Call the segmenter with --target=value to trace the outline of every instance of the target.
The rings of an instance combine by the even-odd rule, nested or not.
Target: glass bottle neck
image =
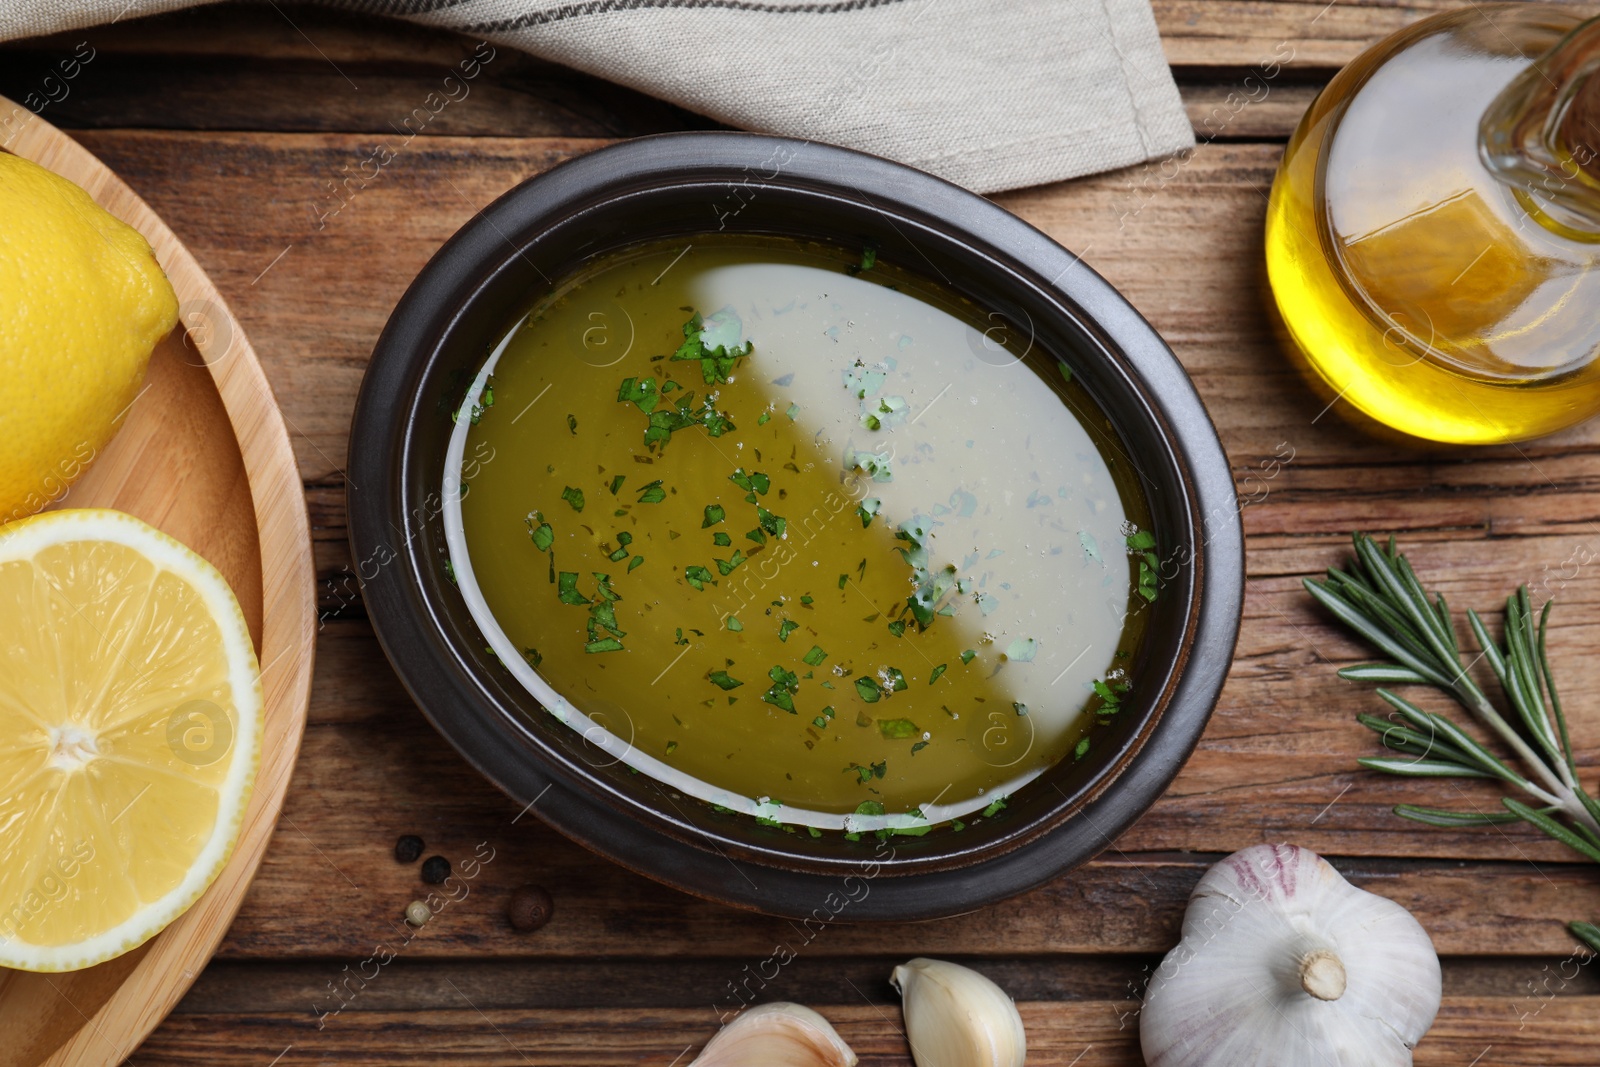
[[[1600,241],[1600,17],[1579,25],[1564,40],[1515,79],[1485,113],[1480,128],[1480,152],[1484,162],[1497,179],[1509,185],[1534,219],[1557,233],[1589,241]]]

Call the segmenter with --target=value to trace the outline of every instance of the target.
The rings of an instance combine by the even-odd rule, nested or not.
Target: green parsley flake
[[[796,674],[779,666],[773,666],[768,673],[773,685],[763,694],[762,700],[792,714],[796,714],[792,697],[799,689],[799,680]]]
[[[667,494],[663,487],[663,480],[656,480],[643,488],[640,492],[638,503],[659,503],[665,500]]]
[[[586,653],[599,653],[623,650],[624,647],[620,641],[613,637],[606,637],[588,642],[585,647]]]
[[[710,527],[724,521],[725,511],[721,505],[713,504],[705,507],[702,529]]]
[[[630,572],[644,563],[645,559],[643,556],[634,556],[627,567],[627,571]]]
[[[778,636],[780,641],[786,642],[790,633],[794,630],[798,628],[798,624],[791,620],[785,619],[780,624]]]
[[[730,560],[725,560],[718,558],[713,559],[723,577],[729,574],[748,559],[739,550],[735,550]]]
[[[820,666],[827,658],[827,653],[819,646],[813,645],[811,649],[802,658],[804,663],[810,666],[815,667]]]
[[[726,691],[742,686],[744,682],[733,678],[724,670],[718,670],[710,671],[706,677],[713,684]]]
[[[523,649],[523,654],[525,659],[531,667],[537,669],[542,662],[543,658],[542,654],[536,649],[529,647]]]
[[[623,483],[626,476],[619,474],[613,478],[609,486],[609,491],[613,496],[617,495],[618,491]]]
[[[963,665],[971,664],[970,663],[976,655],[976,651],[972,649],[969,649],[962,652],[960,658]]]
[[[870,816],[882,816],[886,814],[885,806],[879,801],[875,800],[867,800],[860,803],[855,810],[855,814]]]
[[[869,527],[873,518],[877,513],[881,505],[881,500],[877,498],[867,498],[862,501],[857,510],[857,514],[861,519],[863,528]]]
[[[729,631],[736,632],[741,632],[744,628],[742,622],[735,616],[729,615],[726,620],[726,627]]]
[[[859,696],[868,703],[876,703],[881,699],[882,691],[875,680],[866,676],[856,678],[854,685]]]
[[[561,603],[571,605],[587,605],[591,603],[590,599],[582,595],[577,589],[577,583],[579,575],[575,572],[567,572],[563,571],[558,574],[558,598]]]
[[[698,590],[703,590],[706,582],[715,581],[711,573],[705,566],[693,565],[685,568],[685,578],[692,587]]]
[[[775,537],[784,538],[786,529],[786,519],[770,512],[758,505],[757,509],[758,521],[761,528]]]
[[[585,505],[584,495],[581,489],[568,486],[562,492],[561,499],[566,502],[576,511],[581,513]]]
[[[549,523],[543,521],[531,531],[532,542],[539,551],[548,551],[553,544],[554,536],[553,529]]]
[[[908,739],[920,735],[921,731],[910,719],[899,718],[888,720],[879,720],[877,724],[881,735],[884,739],[891,740]]]
[[[569,428],[569,432],[575,436],[578,424],[576,417],[569,413],[566,418],[567,423]]]
[[[1009,644],[1005,653],[1008,659],[1020,662],[1030,662],[1034,660],[1037,653],[1037,640],[1030,638],[1018,638]]]
[[[929,684],[931,685],[937,681],[947,670],[948,664],[941,664],[934,667],[929,677]]]
[[[730,547],[732,544],[731,538],[724,532],[718,531],[713,534],[713,544],[718,547]]]
[[[1080,760],[1088,753],[1090,746],[1090,739],[1086,736],[1077,743],[1074,749],[1073,756],[1074,760]]]
[[[983,810],[981,814],[986,817],[992,817],[1007,807],[1007,798],[1000,797],[989,803]]]

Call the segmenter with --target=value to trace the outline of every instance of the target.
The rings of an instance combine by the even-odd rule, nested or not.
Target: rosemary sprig
[[[1350,572],[1330,568],[1324,581],[1304,580],[1305,589],[1338,619],[1389,657],[1389,661],[1343,668],[1341,678],[1394,685],[1427,684],[1449,693],[1516,756],[1515,762],[1503,760],[1465,732],[1448,716],[1426,712],[1386,687],[1375,691],[1393,710],[1387,718],[1363,714],[1357,720],[1378,734],[1386,748],[1400,755],[1362,758],[1357,762],[1370,769],[1408,777],[1496,778],[1533,799],[1532,804],[1513,796],[1502,796],[1503,810],[1490,812],[1449,810],[1402,804],[1393,809],[1396,815],[1434,826],[1459,827],[1525,821],[1592,861],[1600,863],[1600,803],[1579,785],[1570,735],[1546,653],[1546,633],[1552,602],[1546,602],[1536,622],[1526,585],[1506,600],[1503,647],[1492,638],[1479,615],[1469,609],[1467,619],[1482,654],[1464,663],[1456,628],[1443,595],[1427,593],[1392,537],[1385,547],[1364,533],[1353,535],[1355,558]],[[1485,660],[1500,685],[1511,714],[1503,715],[1468,673],[1478,658]],[[1569,931],[1600,953],[1600,926],[1570,922]]]

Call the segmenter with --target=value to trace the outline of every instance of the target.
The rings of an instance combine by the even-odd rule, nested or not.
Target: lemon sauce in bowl
[[[824,830],[917,832],[992,811],[1043,770],[1091,751],[1096,723],[1113,719],[1140,681],[1129,675],[1156,585],[1147,507],[1119,438],[1064,362],[948,292],[861,251],[746,235],[640,247],[599,259],[540,299],[491,352],[457,410],[446,463],[444,529],[454,578],[489,648],[546,709],[611,758],[690,797],[786,826]]]

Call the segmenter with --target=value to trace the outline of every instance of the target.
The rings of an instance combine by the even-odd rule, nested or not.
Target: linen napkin
[[[985,193],[1076,177],[1170,155],[1195,143],[1163,53],[1148,0],[523,0],[327,0],[332,6],[444,28],[530,53],[646,92],[732,126],[843,145],[899,160]],[[198,0],[6,0],[0,7],[0,40],[50,33],[192,6]]]

